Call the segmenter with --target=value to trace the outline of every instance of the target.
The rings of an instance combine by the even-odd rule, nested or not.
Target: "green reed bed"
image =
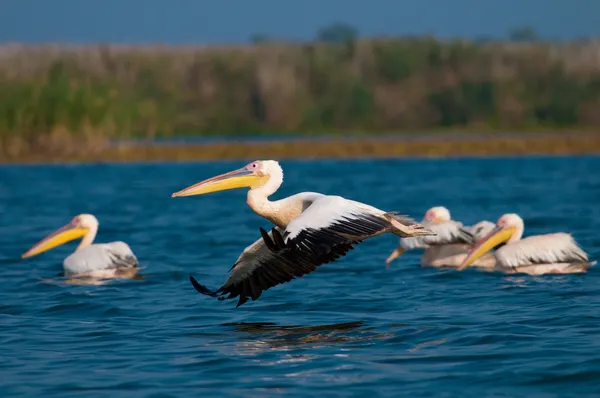
[[[493,132],[507,130],[558,129],[573,131],[596,130],[600,125],[600,41],[557,44],[533,43],[496,43],[480,44],[464,41],[443,41],[425,38],[385,38],[351,41],[341,44],[307,43],[269,43],[239,46],[127,46],[105,45],[73,46],[48,45],[44,46],[0,45],[0,159],[15,160],[38,156],[50,159],[88,157],[117,150],[109,145],[110,140],[190,134],[204,135],[236,133],[370,131],[484,130]]]

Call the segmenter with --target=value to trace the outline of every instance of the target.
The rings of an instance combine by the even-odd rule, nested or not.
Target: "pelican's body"
[[[464,227],[461,222],[453,221],[447,208],[439,206],[428,209],[421,224],[437,234],[432,236],[401,238],[398,246],[386,260],[387,265],[408,250],[419,249],[424,249],[420,261],[421,266],[446,267],[458,267],[464,260],[476,241],[493,228],[494,224],[488,221],[483,221],[471,227]],[[496,261],[492,253],[478,259],[473,265],[482,268],[494,268]]]
[[[225,284],[213,293],[190,277],[194,286],[199,292],[222,299],[239,297],[238,306],[250,299],[256,300],[264,290],[314,271],[319,266],[343,256],[362,240],[388,232],[404,237],[431,235],[432,233],[408,217],[396,215],[365,204],[340,197],[311,192],[300,193],[277,201],[271,201],[267,198],[277,190],[283,181],[283,172],[277,161],[256,161],[241,169],[206,180],[173,194],[174,197],[196,195],[236,188],[249,187],[247,203],[252,210],[273,223],[275,227],[268,233],[261,228],[261,238],[246,248],[235,263]]]
[[[82,214],[74,218],[71,222],[38,243],[24,254],[23,258],[31,257],[51,249],[74,239],[83,238],[76,251],[63,260],[63,268],[66,276],[105,278],[117,276],[130,276],[136,273],[138,269],[138,260],[128,245],[121,241],[102,244],[93,244],[99,224],[95,216],[88,214]]]
[[[118,241],[104,244],[94,244],[76,251],[63,260],[63,267],[66,275],[86,275],[98,277],[102,276],[106,277],[117,276],[120,274],[128,274],[137,269],[139,265],[136,257],[128,245],[124,242]]]
[[[524,231],[524,222],[517,214],[505,214],[498,221],[495,228],[479,241],[460,266],[460,270],[472,265],[478,258],[496,248],[495,255],[497,262],[497,270],[509,273],[523,273],[531,275],[576,273],[585,272],[591,265],[587,254],[578,245],[571,235],[566,233],[556,233],[532,236],[521,239]]]

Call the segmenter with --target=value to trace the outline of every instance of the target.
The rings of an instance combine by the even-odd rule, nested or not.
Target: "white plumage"
[[[130,248],[126,243],[118,241],[104,244],[94,244],[83,248],[66,257],[63,263],[64,270],[66,275],[88,275],[93,276],[97,274],[117,274],[122,271],[134,269],[138,266],[138,260]]]

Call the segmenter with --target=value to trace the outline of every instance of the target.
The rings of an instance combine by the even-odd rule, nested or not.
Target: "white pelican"
[[[497,269],[509,273],[525,273],[531,275],[540,275],[548,273],[578,273],[585,272],[592,264],[588,261],[588,256],[578,245],[569,233],[556,233],[532,236],[521,239],[524,231],[524,221],[516,214],[505,214],[498,221],[495,228],[479,241],[464,260],[458,270],[462,270],[471,265],[483,255],[496,248],[495,254],[497,261]]]
[[[390,232],[402,237],[431,235],[432,233],[410,218],[337,196],[332,196],[309,192],[305,192],[272,202],[267,198],[278,190],[283,181],[283,172],[278,162],[271,160],[253,162],[240,169],[208,179],[172,194],[173,197],[197,195],[230,189],[248,187],[247,203],[253,211],[272,222],[275,226],[270,232],[260,229],[262,237],[245,249],[233,266],[229,277],[219,290],[211,291],[190,276],[191,282],[200,293],[223,299],[239,298],[237,306],[244,304],[250,297],[253,301],[259,298],[262,292],[274,286],[315,271],[317,267],[343,256],[357,244],[367,238]]]
[[[450,211],[441,205],[429,209],[425,214],[422,224],[437,234],[436,236],[430,236],[406,238],[401,238],[397,247],[385,261],[388,265],[407,250],[416,249],[424,249],[420,262],[422,266],[447,267],[459,267],[476,241],[496,226],[488,221],[482,221],[471,227],[466,227],[461,223],[451,219]],[[496,262],[494,256],[490,253],[478,259],[473,265],[484,268],[493,268]]]
[[[138,260],[126,243],[120,241],[103,244],[92,244],[97,233],[99,224],[97,218],[90,214],[80,214],[72,219],[68,224],[43,239],[22,255],[22,259],[31,257],[78,238],[83,238],[76,250],[64,260],[63,265],[66,276],[75,276],[96,277],[100,278],[134,274],[138,269]]]

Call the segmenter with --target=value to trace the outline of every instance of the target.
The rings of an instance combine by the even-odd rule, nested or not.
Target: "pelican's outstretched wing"
[[[531,236],[510,244],[505,245],[496,251],[496,255],[499,262],[502,266],[515,267],[526,265],[541,264],[574,263],[584,263],[589,261],[587,255],[577,244],[570,234],[564,233],[555,233],[551,234]]]
[[[191,276],[191,282],[200,293],[222,298],[234,298],[239,296],[238,306],[243,304],[250,298],[256,300],[262,292],[274,286],[315,271],[318,266],[335,260],[343,256],[364,239],[387,232],[392,232],[399,235],[423,235],[432,233],[410,218],[385,212],[360,203],[333,196],[324,196],[317,199],[300,215],[291,222],[285,229],[275,228],[268,233],[261,229],[262,238],[247,247],[233,267],[229,277],[223,286],[214,292],[201,285]]]
[[[454,221],[447,221],[440,223],[431,223],[423,222],[424,226],[436,234],[435,236],[425,236],[405,238],[400,238],[399,248],[405,250],[421,248],[425,248],[436,245],[457,244],[474,244],[474,238],[470,231],[462,225],[462,223]]]
[[[261,228],[261,237],[245,249],[233,266],[226,282],[217,291],[212,291],[198,282],[190,275],[190,281],[197,291],[203,294],[223,299],[231,299],[239,296],[237,307],[247,302],[250,297],[253,301],[259,298],[262,292],[276,285],[290,281],[296,277],[300,277],[315,270],[318,265],[306,262],[303,258],[292,258],[288,255],[279,255],[271,250],[276,244],[280,244],[282,239],[281,234],[284,230],[275,228],[268,233]],[[270,249],[268,245],[273,245]]]

